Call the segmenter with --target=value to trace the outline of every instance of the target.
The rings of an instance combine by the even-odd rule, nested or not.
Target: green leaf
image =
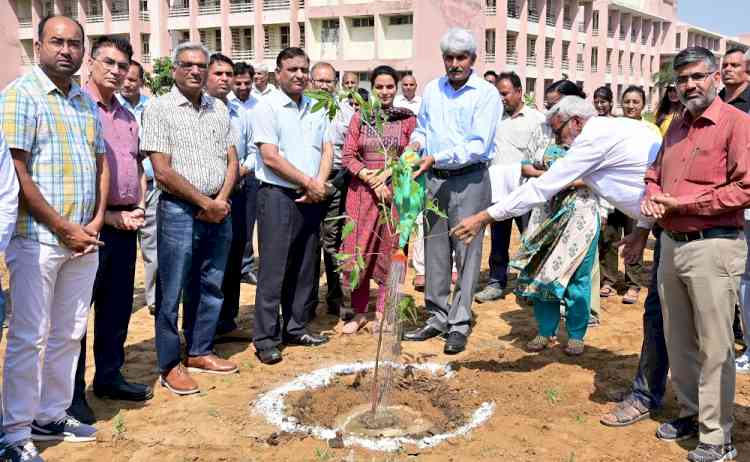
[[[355,229],[355,225],[354,221],[347,221],[347,222],[342,229],[342,233],[341,238],[343,240],[347,238],[354,230]]]
[[[351,258],[352,256],[351,254],[343,253],[338,253],[334,255],[334,257],[335,259],[340,262],[345,261]]]
[[[349,280],[350,286],[352,290],[356,289],[359,285],[360,279],[360,273],[359,268],[355,266],[352,269],[349,276]]]
[[[364,269],[365,267],[365,262],[363,257],[359,252],[356,256],[356,261],[357,265],[360,269]]]
[[[320,110],[325,106],[326,106],[326,102],[322,100],[318,100],[312,107],[310,111],[314,113],[319,111]]]

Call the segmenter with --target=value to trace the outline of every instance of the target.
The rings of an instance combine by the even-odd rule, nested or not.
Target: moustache
[[[450,67],[448,71],[452,73],[453,72],[463,72],[463,68],[459,67]]]

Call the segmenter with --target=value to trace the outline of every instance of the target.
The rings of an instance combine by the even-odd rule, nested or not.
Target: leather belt
[[[486,169],[488,164],[480,162],[456,169],[438,169],[432,168],[432,174],[436,177],[442,179],[447,179],[451,177],[459,176]]]
[[[700,231],[690,232],[675,232],[667,230],[662,231],[665,233],[673,240],[679,242],[689,242],[701,239],[724,238],[730,239],[735,238],[739,235],[741,230],[739,228],[727,227],[714,227],[712,228],[708,228]]]

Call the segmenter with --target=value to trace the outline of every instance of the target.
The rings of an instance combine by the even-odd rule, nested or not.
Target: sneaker
[[[56,441],[79,442],[90,442],[96,440],[96,428],[90,425],[84,424],[72,417],[68,416],[56,422],[52,422],[45,425],[41,425],[34,420],[31,426],[32,439],[36,441]]]
[[[593,315],[589,316],[588,324],[588,328],[594,328],[599,327],[601,323],[598,317]]]
[[[747,351],[737,358],[736,359],[736,372],[743,374],[750,374],[750,355]]]
[[[6,446],[3,453],[0,456],[2,461],[15,462],[44,462],[44,461],[37,452],[36,448],[31,440],[25,440],[12,445]]]
[[[698,435],[698,427],[697,416],[686,416],[661,424],[656,432],[656,437],[664,441],[675,442],[689,439]]]
[[[499,287],[493,286],[488,285],[481,291],[475,295],[475,302],[480,303],[489,302],[503,298],[503,289]]]
[[[708,462],[731,461],[737,457],[737,451],[732,444],[719,445],[715,445],[704,443],[699,443],[697,447],[688,453],[687,457],[690,462]]]

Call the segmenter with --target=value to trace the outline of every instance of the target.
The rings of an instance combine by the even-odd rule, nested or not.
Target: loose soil
[[[349,337],[335,333],[337,319],[326,314],[325,305],[319,305],[311,331],[332,333],[331,342],[318,348],[290,347],[283,351],[284,362],[273,366],[262,365],[253,354],[251,340],[256,286],[242,285],[239,336],[217,343],[216,353],[239,364],[241,373],[228,376],[196,375],[202,393],[179,398],[158,385],[154,339],[154,321],[144,306],[142,267],[139,260],[133,315],[127,340],[124,373],[128,379],[154,386],[154,399],[142,404],[97,399],[90,390],[95,365],[91,359],[87,365],[88,399],[97,416],[98,442],[39,445],[46,462],[202,462],[311,461],[324,462],[446,461],[581,462],[682,461],[697,442],[692,440],[673,445],[660,442],[653,436],[659,423],[679,414],[670,384],[663,410],[651,418],[626,428],[615,429],[602,426],[598,420],[629,387],[637,366],[642,338],[643,301],[647,291],[641,290],[639,305],[622,305],[619,296],[603,299],[602,325],[587,332],[585,355],[575,358],[564,355],[559,345],[537,354],[525,352],[524,345],[536,334],[532,310],[518,304],[512,293],[493,303],[474,304],[475,324],[465,352],[455,356],[443,355],[443,341],[403,342],[403,362],[452,363],[460,383],[476,391],[480,400],[488,395],[496,404],[495,412],[487,422],[467,436],[450,440],[434,448],[388,454],[348,448],[337,448],[306,435],[284,434],[251,411],[255,397],[304,373],[336,364],[374,360],[376,340],[367,330]],[[737,380],[734,439],[739,452],[738,461],[750,462],[750,376],[740,375]],[[405,287],[423,308],[424,296],[411,290],[412,271],[408,272]],[[358,405],[339,395],[339,409]],[[0,262],[3,288],[7,289],[7,272]],[[489,255],[489,236],[485,237],[485,256]],[[4,357],[5,339],[0,344],[0,357]],[[93,312],[88,327],[93,333]],[[321,298],[326,291],[323,277]],[[93,358],[90,340],[88,358]],[[485,263],[482,278],[488,277]]]

